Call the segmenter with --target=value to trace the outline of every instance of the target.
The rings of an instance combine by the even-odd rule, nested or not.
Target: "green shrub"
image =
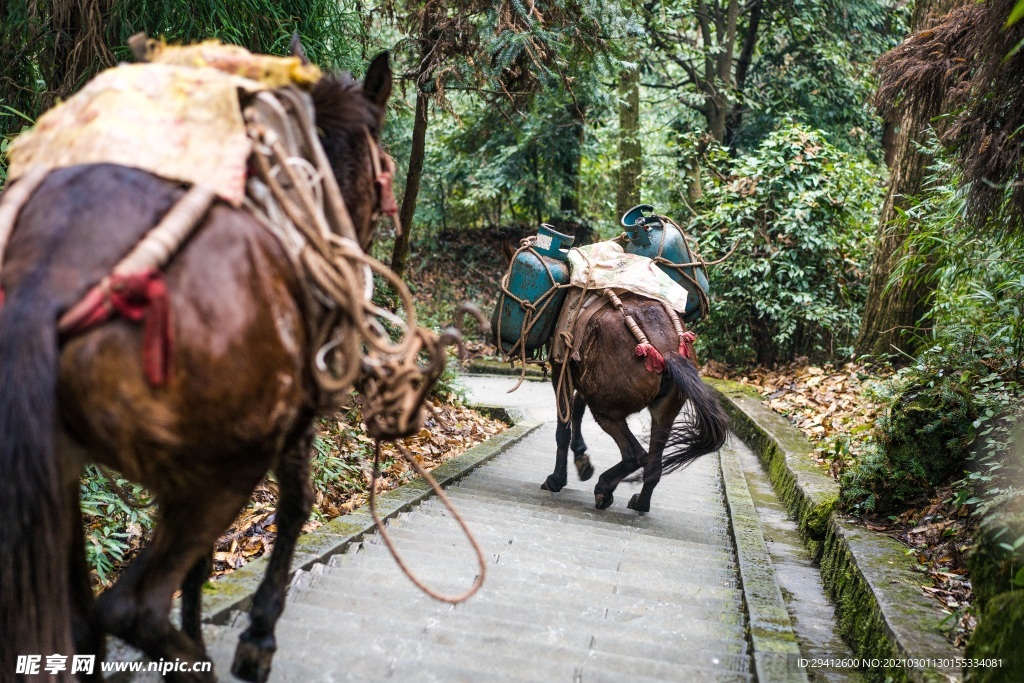
[[[988,482],[1004,467],[1000,453],[1007,448],[1011,428],[1020,406],[1020,387],[1015,380],[1014,361],[987,337],[963,326],[943,330],[937,343],[919,356],[915,363],[899,371],[890,382],[889,405],[872,430],[865,452],[841,477],[842,501],[846,507],[865,511],[890,512],[930,493],[940,485],[962,478],[960,489],[966,492],[974,483]],[[969,464],[972,471],[964,478],[964,470]]]
[[[734,244],[738,246],[731,257],[711,270],[711,314],[700,330],[702,349],[718,361],[772,365],[801,355],[818,356],[845,354],[852,344],[866,292],[871,233],[875,230],[872,216],[881,197],[877,182],[878,170],[868,162],[841,151],[824,140],[824,133],[790,122],[767,137],[752,154],[733,161],[722,155],[711,158],[712,178],[688,228],[707,258],[726,253]]]

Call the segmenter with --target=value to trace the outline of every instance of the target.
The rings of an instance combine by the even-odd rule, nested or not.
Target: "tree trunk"
[[[639,67],[621,74],[619,84],[619,162],[618,185],[616,200],[616,217],[620,216],[641,201],[642,169],[642,146],[640,138],[640,126]]]
[[[897,224],[894,220],[916,195],[920,194],[927,169],[933,159],[919,151],[919,145],[924,144],[930,120],[940,112],[934,110],[913,119],[907,112],[901,115],[892,131],[888,131],[886,157],[891,160],[889,186],[880,217],[866,303],[855,349],[858,355],[894,356],[903,353],[913,355],[921,343],[920,332],[928,330],[928,299],[934,287],[926,278],[927,270],[934,266],[925,262],[925,272],[916,273],[911,280],[890,281],[897,265],[908,253],[907,239],[911,237],[914,227],[912,223]],[[913,11],[911,31],[918,31],[934,24],[949,10],[950,0],[917,0]]]
[[[425,150],[425,135],[427,127],[429,103],[427,97],[422,91],[418,91],[416,98],[412,144],[402,203],[400,211],[401,235],[397,234],[391,260],[391,268],[399,277],[403,276],[406,268],[417,198],[422,174]]]
[[[580,210],[579,198],[580,192],[580,169],[585,130],[584,125],[584,112],[585,106],[578,102],[574,102],[567,107],[572,123],[571,129],[572,139],[568,141],[569,151],[563,169],[568,186],[560,201],[560,211],[566,214],[572,214],[574,220],[579,216]]]

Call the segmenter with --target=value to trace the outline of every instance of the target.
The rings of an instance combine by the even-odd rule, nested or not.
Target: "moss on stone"
[[[972,683],[999,683],[1011,681],[1024,681],[1024,591],[1019,590],[1000,594],[990,600],[966,649],[965,656],[970,659],[1000,659],[999,667],[973,667],[965,669],[965,681]]]
[[[480,374],[509,375],[517,376],[522,374],[522,368],[497,359],[478,359],[472,361],[468,368],[469,373]],[[546,378],[547,374],[539,367],[535,365],[530,365],[526,367],[526,376],[534,378]]]
[[[983,518],[972,550],[967,559],[971,580],[977,603],[984,609],[985,603],[996,595],[1011,589],[1011,581],[1014,571],[1019,570],[1021,563],[1019,551],[1017,557],[998,544],[1010,542],[1024,534],[1024,498],[1011,501],[1001,509],[991,512]]]

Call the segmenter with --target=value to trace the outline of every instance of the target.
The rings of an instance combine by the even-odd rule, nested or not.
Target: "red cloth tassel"
[[[171,372],[171,360],[173,352],[173,332],[170,322],[170,311],[167,286],[161,271],[150,270],[142,273],[112,277],[109,286],[111,306],[124,318],[134,321],[144,320],[143,335],[143,367],[148,381],[155,387],[165,384]]]
[[[83,332],[110,319],[115,313],[132,322],[143,321],[143,369],[148,382],[153,386],[163,386],[171,374],[171,360],[173,353],[173,329],[170,323],[170,310],[168,292],[162,273],[156,269],[140,273],[128,275],[113,275],[94,287],[60,319],[60,330],[62,335],[69,336]]]
[[[377,177],[375,181],[378,187],[379,197],[379,208],[382,213],[388,216],[393,216],[398,214],[399,210],[393,191],[393,176],[395,168],[394,162],[389,155],[383,154],[383,160],[385,168]]]
[[[696,336],[693,332],[685,331],[682,336],[679,348],[679,354],[688,359],[696,366],[698,365],[697,357],[693,345],[696,339]]]
[[[4,290],[0,287],[0,308],[2,308],[5,302],[5,294]]]
[[[646,358],[645,367],[647,371],[658,374],[663,373],[665,366],[664,359],[662,355],[656,348],[649,344],[638,344],[635,350],[636,356]]]

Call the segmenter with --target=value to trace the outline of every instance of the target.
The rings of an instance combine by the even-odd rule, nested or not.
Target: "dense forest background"
[[[969,504],[988,540],[974,587],[983,599],[1024,586],[1024,445],[1021,402],[1024,349],[1024,2],[1005,0],[683,0],[641,2],[634,0],[195,0],[10,0],[0,6],[0,131],[3,147],[39,115],[101,69],[128,59],[127,39],[139,30],[177,42],[216,37],[263,52],[285,53],[293,31],[300,34],[310,58],[326,68],[360,72],[379,50],[390,49],[398,79],[384,138],[398,165],[396,188],[405,233],[384,235],[375,248],[399,273],[444,251],[451,236],[526,235],[544,221],[589,240],[614,237],[622,211],[643,200],[686,227],[708,260],[736,251],[712,271],[711,316],[697,326],[700,357],[737,367],[773,367],[796,360],[841,364],[853,358],[896,373],[875,396],[888,410],[868,432],[840,437],[828,447],[842,460],[844,502],[850,510],[887,514],[952,481],[958,505]]]

